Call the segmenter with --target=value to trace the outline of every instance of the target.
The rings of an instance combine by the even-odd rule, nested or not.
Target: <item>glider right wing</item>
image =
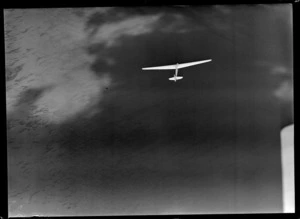
[[[143,70],[163,70],[176,69],[176,64],[172,65],[167,65],[163,66],[151,67],[147,67],[141,69]]]

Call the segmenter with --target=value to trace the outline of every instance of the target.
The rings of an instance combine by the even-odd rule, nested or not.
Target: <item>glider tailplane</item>
[[[176,76],[178,77],[173,77],[169,78],[169,80],[173,81],[177,82],[175,81],[180,80],[184,77],[180,76]]]

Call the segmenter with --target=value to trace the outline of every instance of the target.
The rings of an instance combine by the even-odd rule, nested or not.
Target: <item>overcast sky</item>
[[[292,16],[291,4],[279,5],[231,6],[181,7],[41,9],[5,10],[6,82],[8,130],[9,203],[11,215],[67,215],[213,213],[256,212],[282,212],[280,152],[280,129],[293,122],[292,113]],[[167,80],[175,71],[141,71],[142,67],[165,65],[212,58],[212,62],[178,70],[183,79],[175,83]]]

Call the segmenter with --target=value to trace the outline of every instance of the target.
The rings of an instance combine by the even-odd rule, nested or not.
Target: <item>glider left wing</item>
[[[202,64],[208,62],[209,62],[212,60],[210,59],[207,60],[197,61],[194,62],[184,63],[178,65],[178,69],[187,67],[195,65]]]

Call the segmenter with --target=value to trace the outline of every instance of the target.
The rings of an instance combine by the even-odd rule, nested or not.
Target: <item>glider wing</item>
[[[187,67],[195,65],[202,64],[208,62],[209,62],[212,60],[210,59],[207,60],[197,61],[194,62],[184,63],[178,65],[178,69]]]
[[[176,65],[175,64],[173,65],[167,65],[163,66],[151,67],[147,67],[141,69],[143,70],[163,70],[176,69]]]

